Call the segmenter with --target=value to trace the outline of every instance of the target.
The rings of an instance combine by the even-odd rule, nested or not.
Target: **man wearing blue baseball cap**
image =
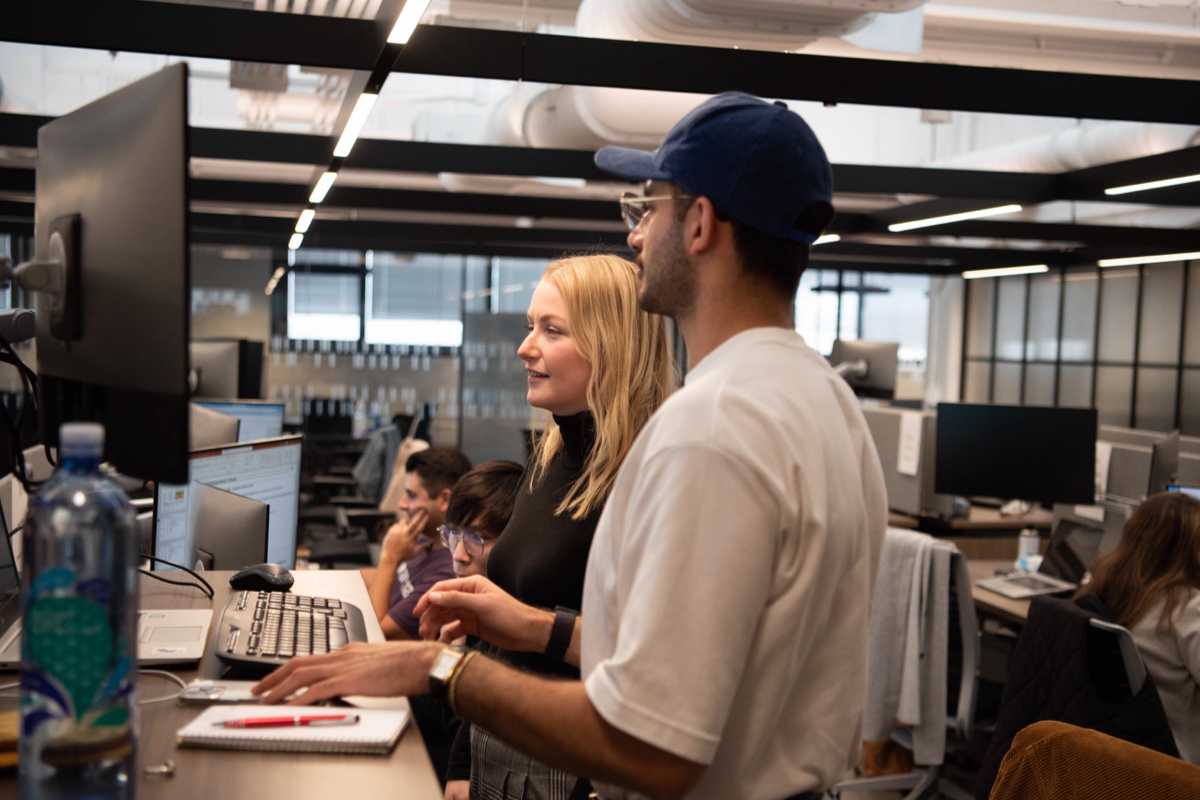
[[[785,106],[727,92],[704,102],[675,126],[655,153],[604,147],[595,158],[600,167],[644,186],[620,202],[640,269],[640,302],[646,309],[673,317],[686,341],[691,368],[686,381],[639,434],[613,486],[590,551],[582,613],[566,652],[579,655],[583,682],[541,680],[485,658],[469,658],[420,644],[352,645],[340,653],[286,666],[259,685],[273,701],[308,686],[303,703],[339,694],[418,693],[427,671],[458,714],[543,762],[591,779],[605,800],[629,797],[770,800],[810,800],[840,779],[857,759],[866,686],[867,614],[886,522],[886,501],[880,465],[858,404],[848,387],[793,329],[792,306],[809,247],[832,218],[830,165],[812,130]],[[424,599],[423,634],[451,618],[487,639],[539,651],[558,636],[553,615],[519,612],[492,591],[435,588]]]

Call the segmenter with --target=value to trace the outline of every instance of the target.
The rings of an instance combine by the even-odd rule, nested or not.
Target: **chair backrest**
[[[976,800],[987,799],[1001,762],[1018,731],[1037,721],[1054,720],[1092,729],[1177,757],[1178,751],[1154,682],[1146,672],[1128,631],[1101,618],[1098,609],[1083,608],[1089,597],[1076,602],[1047,597],[1034,597],[1027,618],[1010,658],[1008,674],[992,741],[981,764],[974,787]]]
[[[1095,655],[1089,662],[1091,677],[1098,692],[1107,697],[1115,699],[1129,699],[1137,695],[1147,678],[1147,670],[1131,634],[1126,628],[1111,622],[1093,617],[1089,622],[1089,652]]]
[[[957,628],[961,651],[959,660],[960,678],[957,693],[957,709],[953,718],[948,718],[947,722],[959,740],[965,742],[969,740],[974,719],[980,657],[980,639],[978,623],[972,591],[972,584],[965,556],[955,548],[951,558],[951,622],[957,617]]]

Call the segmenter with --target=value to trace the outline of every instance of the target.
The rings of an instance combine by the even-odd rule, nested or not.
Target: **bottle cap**
[[[59,447],[60,455],[64,457],[101,457],[103,450],[105,431],[102,424],[89,422],[69,422],[62,425],[59,432]]]

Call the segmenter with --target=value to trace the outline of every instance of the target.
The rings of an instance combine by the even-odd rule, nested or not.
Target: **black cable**
[[[25,526],[23,522],[23,524],[17,526],[10,531],[8,531],[7,535],[10,540],[17,534],[21,532]]]
[[[142,554],[144,558],[171,566],[186,572],[195,578],[199,583],[171,580],[161,576],[161,574],[144,569],[138,569],[142,574],[169,584],[195,587],[206,593],[209,599],[213,599],[215,593],[212,586],[196,572],[186,567],[156,556],[148,554]]]

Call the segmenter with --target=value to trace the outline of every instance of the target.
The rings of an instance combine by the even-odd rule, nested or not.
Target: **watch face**
[[[449,676],[457,662],[461,659],[463,654],[449,649],[441,651],[430,672],[431,676],[443,681]]]

